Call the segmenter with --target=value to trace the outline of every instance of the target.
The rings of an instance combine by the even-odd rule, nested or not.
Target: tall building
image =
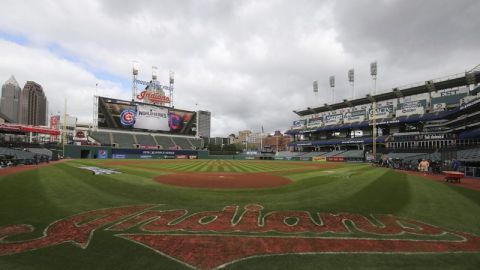
[[[38,125],[47,126],[47,100],[43,90],[42,86],[32,81],[27,81],[21,93],[20,100],[19,121],[21,124],[34,125]]]
[[[288,149],[288,144],[289,144],[291,140],[290,136],[286,135],[284,135],[279,131],[275,131],[274,135],[270,135],[267,137],[263,138],[263,145],[264,151],[278,152],[279,151],[287,151]]]
[[[21,92],[21,88],[13,75],[3,84],[2,89],[0,104],[0,112],[8,118],[11,122],[16,123],[20,122],[18,117],[19,111],[19,101]]]
[[[210,137],[211,129],[211,112],[207,111],[198,111],[197,115],[198,119],[198,131],[197,133],[199,137]]]
[[[238,138],[239,142],[245,143],[248,139],[248,138],[252,132],[253,131],[247,130],[242,130],[244,131],[239,131],[238,134]]]

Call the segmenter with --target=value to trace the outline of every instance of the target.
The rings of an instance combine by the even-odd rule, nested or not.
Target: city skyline
[[[13,74],[11,77],[2,84],[1,94],[0,111],[6,117],[8,122],[28,125],[47,126],[48,102],[42,87],[42,85],[28,79],[22,89]]]

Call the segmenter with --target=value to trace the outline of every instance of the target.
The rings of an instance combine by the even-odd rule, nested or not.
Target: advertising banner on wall
[[[327,160],[328,159],[324,156],[315,156],[317,157],[312,157],[312,161],[321,162],[326,162]]]
[[[343,114],[339,113],[340,114],[335,114],[325,115],[324,118],[325,125],[332,125],[341,123],[341,122],[343,119]]]
[[[340,156],[335,156],[331,157],[327,157],[327,161],[332,162],[344,162],[345,160],[345,158]]]
[[[397,100],[395,98],[394,100],[390,100],[379,102],[376,103],[376,107],[375,111],[376,119],[384,118],[388,118],[392,117],[394,112],[395,112],[395,108],[397,104]],[[374,114],[373,110],[373,106],[368,109],[369,120],[370,119],[371,119]]]
[[[380,118],[386,118],[391,117],[394,111],[394,106],[392,105],[387,105],[385,106],[377,106],[375,110],[375,115],[377,119]],[[373,108],[371,108],[369,114],[370,118],[374,116]]]
[[[323,117],[317,117],[309,119],[308,120],[307,127],[319,127],[323,125]]]
[[[108,157],[108,151],[104,149],[99,149],[98,151],[98,155],[97,155],[99,159],[107,159]]]
[[[444,103],[447,105],[445,106],[451,105],[455,105],[460,104],[462,98],[463,98],[468,95],[469,88],[465,87],[459,87],[461,88],[457,88],[441,90],[435,91],[431,93],[431,97],[432,97],[431,101],[433,106],[435,107],[435,105],[440,103]]]
[[[304,128],[306,124],[306,120],[302,120],[304,119],[300,120],[297,120],[293,121],[292,127],[290,128],[295,129],[300,129]]]
[[[344,115],[344,123],[350,123],[363,121],[365,120],[366,110],[364,109],[362,110],[355,110],[347,112]]]
[[[408,101],[401,103],[398,104],[396,112],[396,116],[405,116],[417,114],[424,114],[425,112],[426,102],[428,101],[424,100],[417,100],[415,101]]]
[[[435,103],[437,104],[433,104],[433,111],[442,111],[446,109],[446,103]]]

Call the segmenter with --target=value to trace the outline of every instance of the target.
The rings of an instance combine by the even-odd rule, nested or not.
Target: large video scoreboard
[[[138,102],[121,100],[104,97],[98,97],[98,127],[101,128],[137,131],[143,131],[172,134],[187,135],[196,136],[196,112],[178,109],[157,105]]]

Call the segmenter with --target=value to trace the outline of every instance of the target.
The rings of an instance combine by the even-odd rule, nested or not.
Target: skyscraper
[[[21,92],[21,88],[13,75],[3,84],[2,89],[0,104],[0,112],[7,117],[14,123],[19,123],[19,116],[18,118],[19,111],[19,101]]]
[[[42,86],[32,81],[27,81],[21,93],[20,100],[20,106],[19,115],[20,123],[30,125],[47,125],[47,100],[43,90]]]
[[[211,125],[211,113],[208,111],[198,111],[197,116],[198,114],[198,130],[197,135],[200,137],[210,137]]]

